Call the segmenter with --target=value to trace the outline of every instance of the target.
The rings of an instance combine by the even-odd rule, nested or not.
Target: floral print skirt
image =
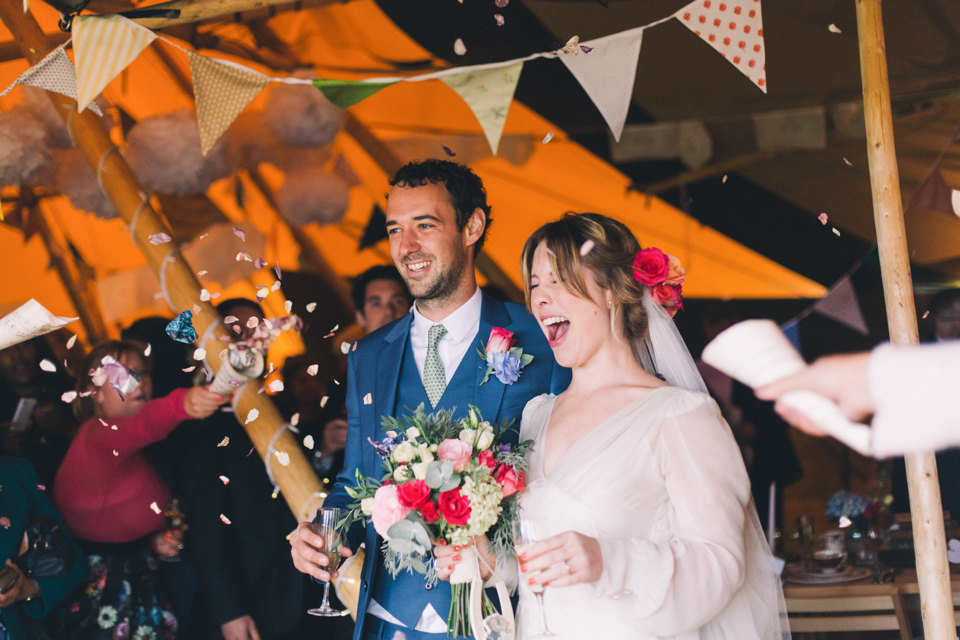
[[[117,545],[124,553],[99,555],[88,551],[89,565],[88,581],[76,600],[68,606],[68,612],[64,620],[64,637],[69,640],[174,640],[177,628],[177,621],[165,599],[155,558],[151,550],[145,546],[137,551],[129,552],[129,545]],[[101,553],[106,545],[97,545]]]

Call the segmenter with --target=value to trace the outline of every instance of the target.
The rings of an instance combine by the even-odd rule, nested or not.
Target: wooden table
[[[899,572],[892,583],[874,584],[871,577],[855,582],[813,586],[785,583],[784,591],[792,633],[818,633],[822,632],[899,630],[902,640],[914,640],[912,628],[920,628],[919,611],[919,588],[915,569],[909,569]],[[952,574],[951,579],[954,607],[960,606],[960,575]],[[960,613],[955,611],[955,618],[960,625]]]

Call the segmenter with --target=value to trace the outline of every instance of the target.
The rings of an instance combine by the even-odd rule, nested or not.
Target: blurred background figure
[[[408,313],[412,305],[412,298],[405,283],[396,268],[391,265],[377,265],[363,272],[353,279],[352,292],[357,324],[368,334]]]
[[[27,458],[32,463],[41,483],[51,490],[57,470],[79,425],[71,412],[70,406],[61,399],[63,393],[72,390],[75,384],[74,379],[63,370],[43,336],[0,350],[0,447],[5,455]],[[56,367],[56,371],[46,371],[39,365],[44,359]]]
[[[939,292],[931,298],[928,307],[928,314],[926,318],[930,325],[925,342],[939,342],[960,339],[960,288],[949,288]]]

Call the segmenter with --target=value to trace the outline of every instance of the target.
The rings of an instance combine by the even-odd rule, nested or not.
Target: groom
[[[356,343],[348,358],[347,407],[349,426],[344,468],[324,506],[344,507],[351,502],[344,487],[355,484],[355,472],[378,478],[384,473],[380,461],[368,439],[382,440],[381,416],[406,416],[422,402],[428,411],[455,408],[455,419],[465,416],[470,404],[478,408],[484,420],[494,423],[512,419],[516,430],[525,404],[538,394],[562,391],[569,383],[570,371],[555,364],[552,353],[535,319],[520,305],[501,302],[479,291],[475,276],[475,261],[490,225],[490,211],[482,182],[469,168],[449,161],[428,160],[407,164],[394,176],[386,210],[386,224],[392,258],[416,300],[412,313],[381,328]],[[354,550],[365,540],[366,548],[354,640],[392,639],[399,631],[408,640],[444,639],[451,596],[449,584],[442,582],[431,590],[422,575],[404,572],[393,579],[382,562],[381,541],[371,524],[364,529],[358,525],[347,534],[347,546]],[[520,371],[519,379],[505,383],[493,375],[480,387],[487,366],[478,351],[485,347],[494,327],[513,332],[518,347],[535,358]],[[299,570],[325,582],[330,577],[318,551],[319,537],[303,522],[291,538],[293,561]]]

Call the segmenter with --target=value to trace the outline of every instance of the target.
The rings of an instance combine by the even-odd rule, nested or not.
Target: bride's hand
[[[462,558],[461,551],[472,546],[476,545],[478,553],[481,557],[480,566],[481,577],[485,582],[492,574],[491,568],[496,567],[496,557],[490,548],[486,536],[476,536],[466,545],[451,545],[442,540],[436,540],[433,551],[436,562],[437,575],[439,579],[447,581]]]
[[[562,587],[582,583],[591,583],[599,579],[603,570],[603,560],[599,542],[594,538],[572,531],[568,531],[531,545],[519,557],[521,572],[521,579],[527,580],[529,584],[539,583],[548,586]]]

